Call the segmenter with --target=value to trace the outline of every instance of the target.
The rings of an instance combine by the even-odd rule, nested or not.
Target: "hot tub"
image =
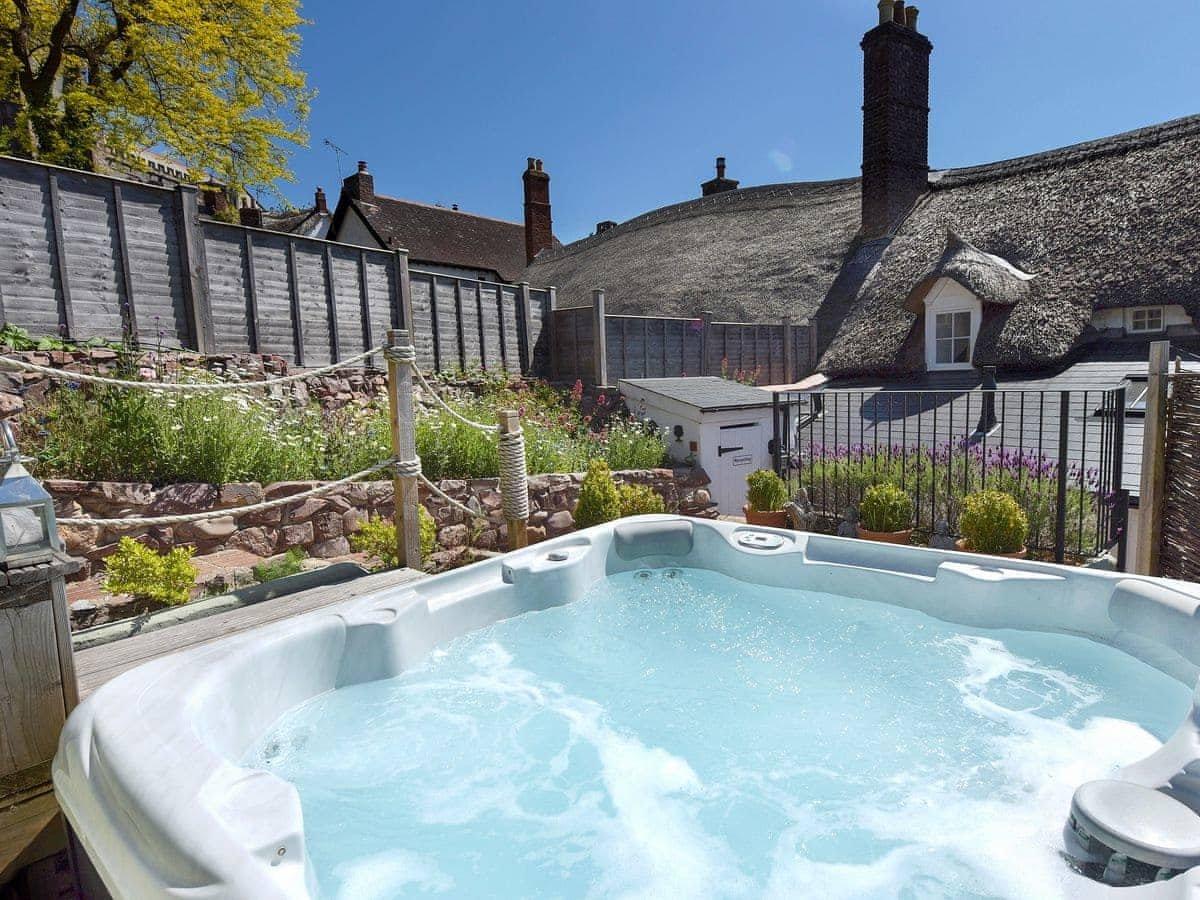
[[[153,662],[105,684],[72,714],[62,736],[53,772],[58,801],[114,897],[378,897],[433,892],[462,896],[879,896],[906,886],[928,896],[1104,896],[1125,878],[1148,883],[1118,889],[1132,897],[1183,897],[1200,888],[1199,713],[1190,692],[1200,673],[1200,588],[1163,580],[655,515],[599,527]]]

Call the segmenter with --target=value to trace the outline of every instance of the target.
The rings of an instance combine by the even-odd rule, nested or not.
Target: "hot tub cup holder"
[[[785,545],[786,539],[781,535],[765,531],[744,530],[736,533],[735,541],[739,547],[759,551],[765,551],[778,550]]]

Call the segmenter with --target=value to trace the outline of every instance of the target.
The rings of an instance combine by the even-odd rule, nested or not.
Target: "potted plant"
[[[1025,542],[1029,526],[1026,515],[1012,496],[1002,491],[981,491],[965,498],[958,528],[963,536],[957,543],[958,549],[966,551],[1018,559],[1027,556]]]
[[[767,527],[786,528],[788,523],[787,514],[784,508],[788,500],[788,491],[786,483],[774,472],[768,469],[760,469],[747,476],[747,503],[743,510],[747,523]]]
[[[861,539],[903,545],[910,544],[913,528],[913,503],[905,491],[893,484],[876,484],[865,489],[859,509],[860,516],[856,534]]]

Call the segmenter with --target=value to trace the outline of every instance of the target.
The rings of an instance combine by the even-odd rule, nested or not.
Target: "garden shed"
[[[757,469],[771,467],[770,442],[773,436],[772,416],[773,396],[768,391],[719,377],[682,377],[620,380],[619,386],[627,407],[633,414],[665,430],[669,456],[678,463],[699,464],[710,477],[712,497],[722,515],[740,515],[746,496],[746,476]]]

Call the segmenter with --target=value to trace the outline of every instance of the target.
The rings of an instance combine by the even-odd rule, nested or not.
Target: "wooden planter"
[[[787,512],[783,510],[771,511],[756,511],[748,504],[743,506],[743,511],[747,524],[777,528],[787,528],[789,524]]]
[[[857,535],[859,539],[899,545],[910,545],[913,529],[891,532],[876,532],[857,526]]]
[[[998,553],[988,554],[980,554],[1012,559],[1025,559],[1028,555],[1028,549],[1023,546],[1020,550],[1010,553],[996,554]],[[973,553],[977,552],[970,548],[965,539],[960,539],[956,541],[956,546],[959,551]]]

